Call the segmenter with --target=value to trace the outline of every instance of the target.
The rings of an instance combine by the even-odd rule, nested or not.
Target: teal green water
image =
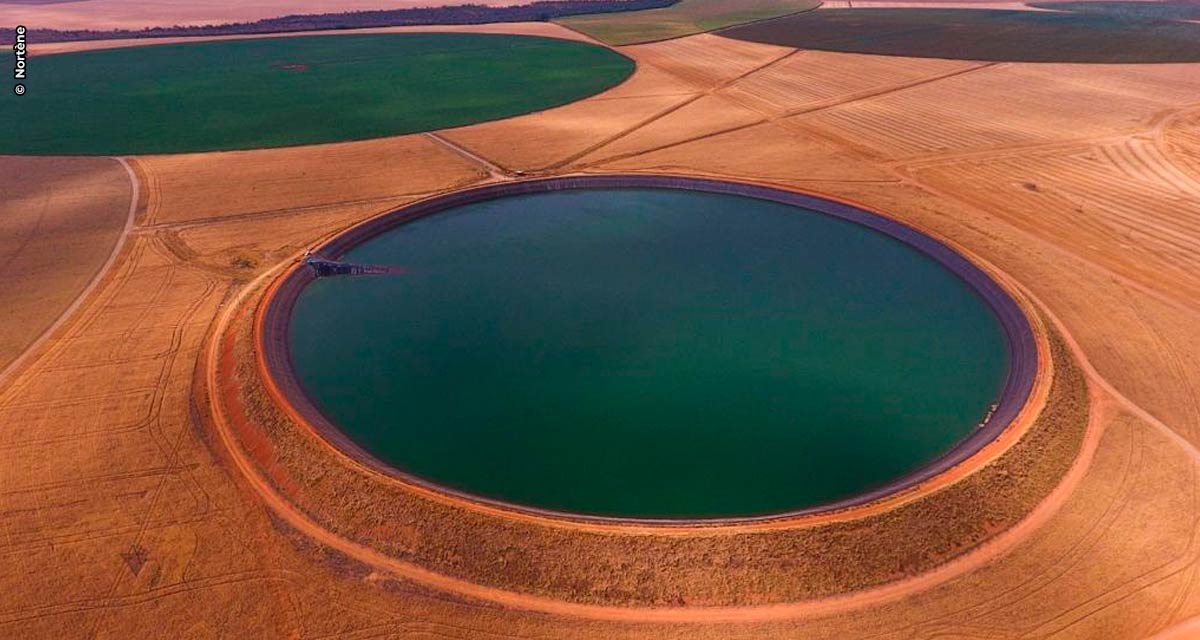
[[[289,334],[296,375],[322,411],[363,448],[397,468],[459,490],[529,506],[586,514],[673,518],[759,515],[820,505],[880,486],[933,460],[971,432],[1000,393],[1009,363],[1002,328],[982,299],[956,276],[914,248],[867,228],[796,207],[737,196],[659,189],[587,189],[512,197],[461,207],[383,233],[351,251],[346,260],[406,267],[404,275],[325,278],[300,293]]]

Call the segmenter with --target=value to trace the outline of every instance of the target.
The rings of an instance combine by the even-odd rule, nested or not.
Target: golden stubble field
[[[635,77],[603,95],[547,112],[428,135],[283,150],[132,158],[143,197],[119,255],[92,292],[0,391],[0,637],[697,638],[778,637],[1141,638],[1200,614],[1197,479],[1200,452],[1200,67],[974,63],[798,51],[702,36],[622,49],[640,64]],[[950,240],[1020,284],[1060,334],[1088,384],[1089,432],[1074,470],[1031,520],[965,557],[879,594],[813,604],[770,619],[750,614],[702,624],[657,621],[635,613],[606,620],[526,611],[422,586],[347,559],[285,523],[249,486],[207,424],[193,381],[205,372],[212,327],[259,277],[338,229],[420,197],[488,180],[509,179],[515,171],[548,175],[578,172],[670,172],[756,180],[852,200]],[[47,171],[27,175],[23,188],[67,195],[101,209],[130,196],[128,175],[115,172],[103,187]],[[79,285],[48,278],[39,290],[68,301]]]

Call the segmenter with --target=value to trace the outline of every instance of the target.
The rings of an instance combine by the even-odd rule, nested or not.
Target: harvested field
[[[614,138],[592,152],[577,159],[577,163],[585,165],[643,153],[658,146],[673,144],[682,138],[714,135],[721,132],[740,129],[763,121],[763,116],[750,109],[716,95],[700,94],[695,100],[686,102],[673,111],[666,113],[637,129],[637,135]]]
[[[795,53],[791,48],[752,45],[712,35],[705,34],[690,38],[632,47],[626,49],[642,64],[654,66],[680,79],[697,88],[708,90],[720,87],[780,63]]]
[[[965,70],[911,86],[903,85],[893,90],[798,115],[790,120],[806,128],[835,137],[881,158],[896,160],[951,153],[1001,152],[1070,140],[1083,140],[1127,136],[1150,129],[1165,110],[1188,103],[1200,88],[1200,80],[1184,65],[1134,67],[1100,67],[1084,74],[1080,66],[1056,65],[1000,65],[982,63]],[[1019,101],[1011,99],[1012,86],[1023,85],[1027,91]]]
[[[467,185],[487,176],[481,167],[453,153],[424,135],[380,139],[356,144],[337,144],[221,154],[219,162],[210,154],[187,154],[141,157],[135,161],[144,179],[148,200],[139,221],[145,226],[198,223],[220,218],[241,218],[284,215],[335,204],[391,202],[443,189],[448,185]],[[226,178],[232,172],[245,178],[231,187]],[[341,168],[337,174],[328,170],[331,165]]]
[[[632,155],[621,154],[607,158],[601,155],[608,149],[602,149],[587,159],[594,158],[597,166],[615,170],[648,170],[666,172],[680,172],[763,180],[798,186],[808,183],[845,182],[895,182],[893,175],[856,157],[854,152],[780,122],[765,122],[727,132],[704,136],[673,134],[674,141],[655,136],[653,144],[643,152]],[[627,147],[640,143],[642,136],[629,136],[622,146]]]
[[[1195,277],[1200,143],[1200,64],[996,64],[792,50],[705,35],[623,50],[640,64],[633,78],[606,94],[541,113],[438,133],[453,145],[423,136],[313,147],[134,159],[147,196],[128,242],[111,271],[31,363],[0,383],[0,632],[0,637],[170,637],[707,638],[1144,638],[1200,616],[1200,474],[1200,284]],[[991,476],[966,471],[920,494],[1036,484],[1042,497],[1021,505],[1028,518],[979,520],[976,501],[938,513],[914,539],[963,543],[955,532],[975,531],[986,543],[964,550],[893,545],[860,558],[929,569],[836,598],[803,599],[871,582],[864,563],[799,562],[795,545],[822,527],[748,532],[681,529],[670,533],[500,519],[471,508],[453,512],[454,522],[504,522],[481,537],[474,525],[436,526],[448,503],[413,494],[377,501],[397,490],[280,420],[268,423],[288,445],[223,436],[213,423],[212,399],[231,405],[256,383],[248,341],[225,348],[214,336],[220,324],[246,333],[259,293],[305,249],[348,226],[422,196],[514,176],[487,163],[554,174],[664,171],[762,181],[862,203],[954,245],[1024,294],[1060,341],[1055,357],[1079,384],[1071,401],[1047,406],[1086,410],[1087,423],[1064,419],[1052,435],[1080,433],[1078,453],[1045,454],[1048,441],[1027,441],[1038,464]],[[80,204],[110,188],[80,184],[52,194]],[[242,372],[226,385],[210,385],[214,362]],[[904,505],[887,503],[874,515],[887,522],[904,517]],[[30,186],[7,171],[0,178],[5,195]],[[257,419],[279,417],[278,406],[249,406]],[[1024,493],[984,494],[992,507]],[[793,581],[781,573],[786,563],[812,581]],[[978,469],[1002,470],[999,457],[988,457]]]
[[[1200,181],[1200,109],[1189,112],[1185,112],[1165,123],[1160,134],[1159,149],[1169,157],[1174,166],[1187,175],[1190,182]]]
[[[1070,237],[1085,247],[1083,254],[1153,290],[1169,289],[1187,298],[1200,299],[1200,223],[1195,214],[1200,204],[1200,186],[1179,174],[1154,146],[1135,139],[1119,143],[1069,149],[1043,154],[1023,153],[1004,158],[958,162],[942,165],[924,165],[911,170],[918,180],[941,189],[967,178],[979,187],[969,196],[970,202],[1046,238]],[[1157,214],[1152,222],[1131,226],[1133,216],[1153,203]],[[1062,212],[1055,216],[1045,216],[1047,210]]]
[[[816,8],[820,3],[814,0],[682,0],[670,7],[617,14],[604,14],[577,16],[559,19],[558,23],[612,45],[625,45],[659,41],[713,31],[731,26],[775,18]]]
[[[101,271],[122,234],[130,213],[131,179],[120,163],[110,159],[34,159],[0,156],[0,173],[5,176],[4,196],[0,201],[0,265],[6,276],[0,280],[0,303],[8,318],[21,320],[5,322],[0,333],[0,374],[52,326]]]
[[[474,150],[506,171],[545,172],[561,159],[584,154],[591,148],[659,116],[675,107],[681,100],[674,96],[631,96],[575,105],[567,109],[537,114],[518,119],[498,129],[484,125],[450,131],[444,134],[447,139]],[[580,132],[579,136],[563,135],[563,131]]]
[[[727,87],[723,92],[778,117],[834,106],[842,102],[867,98],[877,93],[895,91],[897,86],[914,85],[973,68],[976,63],[932,59],[910,60],[901,66],[893,58],[812,51],[803,51]],[[847,67],[853,67],[854,73],[846,73]]]
[[[809,49],[883,55],[993,61],[1111,63],[1200,62],[1200,24],[1097,11],[1063,12],[921,8],[857,8],[853,9],[824,9],[775,20],[727,29],[722,35],[756,42]]]

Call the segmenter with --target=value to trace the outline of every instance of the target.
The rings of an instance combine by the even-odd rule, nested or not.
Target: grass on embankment
[[[810,10],[820,5],[819,0],[683,0],[667,8],[631,12],[575,16],[557,20],[558,23],[612,45],[628,45],[675,38]]]

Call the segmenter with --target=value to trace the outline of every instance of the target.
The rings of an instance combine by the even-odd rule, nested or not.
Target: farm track
[[[81,629],[96,637],[145,635],[151,629],[202,633],[234,628],[254,636],[507,638],[776,637],[1092,637],[1137,638],[1183,623],[1200,613],[1197,473],[1200,468],[1200,377],[1196,372],[1198,294],[1200,137],[1195,99],[1171,81],[1170,69],[1073,70],[1070,79],[1056,82],[1053,71],[1006,64],[962,70],[931,65],[886,87],[872,76],[857,84],[835,73],[815,73],[804,88],[788,88],[788,80],[805,61],[838,59],[791,51],[737,49],[758,63],[733,73],[695,73],[696,59],[673,58],[661,68],[655,56],[696,56],[685,40],[636,52],[685,87],[668,90],[674,104],[597,137],[571,105],[545,126],[581,142],[571,150],[526,151],[537,140],[502,136],[507,126],[540,122],[535,115],[487,125],[499,141],[464,144],[459,137],[389,146],[378,153],[397,162],[399,187],[317,185],[297,196],[289,186],[263,206],[253,169],[259,158],[285,158],[257,152],[231,165],[218,210],[205,195],[190,212],[184,174],[220,166],[203,155],[138,171],[146,208],[128,228],[120,254],[24,365],[0,381],[0,478],[7,480],[0,505],[0,588],[13,595],[0,606],[0,633],[50,638]],[[935,571],[842,601],[797,603],[777,610],[580,610],[567,605],[484,593],[432,576],[432,582],[368,553],[361,564],[343,543],[304,526],[304,514],[270,513],[237,461],[238,445],[203,427],[191,391],[197,364],[215,356],[205,339],[271,269],[338,228],[406,202],[525,168],[532,156],[550,173],[666,170],[794,184],[857,200],[960,244],[1014,276],[1058,329],[1090,384],[1092,415],[1085,454],[1029,520],[971,554]],[[713,130],[703,111],[726,103],[748,111],[756,121]],[[1026,79],[1030,106],[1020,115],[995,94],[1005,77]],[[590,103],[666,94],[635,85]],[[711,151],[729,139],[748,141],[746,158]],[[244,272],[226,267],[235,248],[256,259]],[[324,165],[346,164],[351,153],[325,149]],[[1079,116],[1093,105],[1128,118]],[[874,73],[886,79],[891,61],[869,58]],[[754,156],[782,137],[787,152]],[[964,99],[974,105],[968,114],[942,108]],[[1138,87],[1127,97],[1112,86]]]
[[[444,146],[453,152],[480,166],[494,179],[500,180],[513,178],[517,175],[511,170],[503,167],[467,148],[454,142],[439,134],[431,132],[424,135]]]
[[[803,51],[795,51],[727,80],[710,90],[696,95],[665,111],[587,149],[554,164],[552,168],[565,166],[594,153],[620,139],[625,138],[707,95],[719,94],[726,99],[762,113],[765,119],[736,127],[725,129],[643,150],[604,158],[577,168],[583,168],[635,157],[653,151],[658,151],[688,144],[758,126],[764,123],[778,123],[794,116],[809,114],[870,99],[921,86],[974,71],[992,67],[996,64],[980,64],[964,70],[960,70],[915,81],[845,96],[818,105],[788,111],[776,116],[764,112],[752,103],[724,90],[763,71],[788,60]]]
[[[705,92],[696,94],[659,112],[627,129],[618,133],[548,166],[548,170],[559,169],[570,164],[642,129],[686,107],[707,96],[715,94],[722,89],[758,72],[771,67],[793,56],[797,52],[792,52],[748,70],[732,78],[722,81],[715,87]],[[671,74],[669,69],[663,70]]]

